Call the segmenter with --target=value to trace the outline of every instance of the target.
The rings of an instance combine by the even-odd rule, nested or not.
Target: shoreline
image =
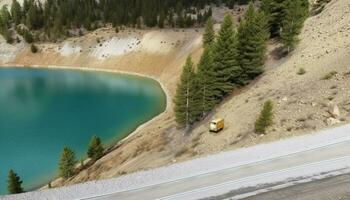
[[[102,69],[94,67],[82,67],[62,66],[50,65],[46,66],[38,65],[31,65],[7,64],[1,64],[0,68],[16,68],[39,69],[43,69],[68,70],[72,70],[86,72],[100,72],[104,73],[117,74],[137,76],[142,78],[146,78],[151,79],[157,82],[160,86],[165,95],[165,103],[166,103],[164,111],[155,116],[149,120],[141,124],[131,131],[127,136],[116,142],[112,142],[111,144],[106,147],[107,152],[105,156],[113,152],[118,146],[124,144],[122,143],[127,143],[128,140],[139,133],[139,131],[150,124],[155,122],[156,120],[160,120],[171,108],[171,104],[169,92],[162,82],[157,78],[153,76],[134,72],[129,72],[120,70],[106,69]],[[45,189],[47,184],[45,184],[40,186],[33,191]],[[59,177],[53,177],[53,181],[61,178]]]
[[[134,72],[129,72],[120,70],[106,69],[102,69],[94,67],[81,67],[63,66],[51,65],[47,66],[39,65],[28,65],[30,66],[15,64],[2,64],[4,65],[0,65],[1,68],[22,68],[43,69],[49,69],[74,70],[88,72],[101,72],[108,73],[121,74],[137,76],[144,78],[148,78],[153,80],[157,82],[158,83],[165,94],[166,99],[166,103],[165,110],[148,121],[140,125],[133,131],[124,138],[114,144],[112,144],[110,148],[120,144],[131,138],[132,136],[136,135],[137,132],[149,124],[159,119],[171,108],[171,104],[169,92],[162,82],[157,78],[153,76]]]

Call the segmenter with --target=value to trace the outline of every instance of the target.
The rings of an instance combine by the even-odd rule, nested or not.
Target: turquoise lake
[[[13,169],[22,179],[24,188],[27,191],[47,183],[58,175],[58,160],[63,146],[68,146],[75,151],[78,160],[85,158],[88,143],[93,135],[98,135],[106,146],[116,142],[126,136],[138,126],[154,117],[165,110],[166,104],[166,96],[158,83],[153,80],[136,76],[95,72],[86,72],[70,70],[60,70],[5,68],[0,68],[0,194],[7,194],[7,174],[9,169]]]

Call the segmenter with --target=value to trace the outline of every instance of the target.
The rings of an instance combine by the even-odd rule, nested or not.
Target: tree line
[[[293,50],[298,41],[298,36],[301,31],[304,22],[308,14],[308,0],[262,0],[260,6],[257,10],[252,2],[240,22],[237,28],[234,26],[231,15],[227,13],[222,23],[218,34],[214,33],[213,22],[210,18],[206,24],[203,36],[203,45],[204,51],[197,66],[194,65],[190,56],[188,57],[183,69],[174,99],[174,109],[176,120],[179,126],[189,128],[196,122],[202,119],[227,95],[234,90],[247,84],[264,72],[264,66],[266,59],[267,43],[270,37],[277,38],[283,45],[284,49],[288,52]]]
[[[78,30],[79,34],[82,34],[82,30],[93,30],[110,23],[115,27],[124,26],[136,27],[141,28],[142,26],[151,27],[159,26],[159,28],[168,27],[178,27],[183,28],[195,25],[200,25],[208,19],[212,13],[211,8],[205,6],[217,0],[181,0],[177,1],[169,0],[82,0],[48,0],[43,3],[33,0],[24,0],[22,7],[17,0],[13,0],[11,8],[3,7],[0,12],[0,32],[6,39],[9,43],[13,42],[13,26],[19,34],[32,34],[35,32],[34,40],[51,40],[72,35]],[[19,27],[20,24],[25,25]]]
[[[76,156],[73,150],[68,147],[64,147],[61,154],[58,165],[59,171],[59,176],[63,178],[63,179],[67,179],[73,176],[80,170],[84,169],[84,163],[82,160],[78,169],[77,164]],[[104,149],[102,144],[100,138],[96,136],[93,136],[88,146],[87,154],[88,158],[90,158],[93,163],[102,157],[104,153]],[[22,187],[22,181],[20,177],[12,169],[8,171],[7,185],[7,189],[9,194],[15,194],[22,193],[25,191]],[[49,182],[49,188],[52,186]]]
[[[179,0],[175,1],[171,0],[77,0],[48,0],[43,3],[33,0],[24,0],[22,7],[17,0],[12,0],[12,4],[10,8],[6,6],[2,7],[0,11],[0,33],[4,36],[8,43],[12,43],[19,38],[14,38],[14,29],[19,34],[23,36],[28,43],[34,41],[54,41],[60,38],[72,36],[81,35],[86,31],[94,30],[107,24],[111,24],[115,27],[117,32],[121,26],[141,28],[144,27],[157,27],[161,28],[168,27],[175,27],[184,28],[191,27],[195,25],[199,26],[203,25],[212,14],[211,5],[225,5],[232,7],[237,4],[245,3],[249,0]]]

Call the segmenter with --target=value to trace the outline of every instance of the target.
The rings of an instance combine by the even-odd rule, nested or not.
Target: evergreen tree
[[[21,188],[22,181],[21,181],[19,176],[12,170],[10,170],[8,174],[7,185],[7,189],[9,194],[15,194],[22,193],[24,192],[22,186]]]
[[[215,33],[214,29],[213,25],[214,26],[212,18],[209,18],[206,23],[205,30],[203,36],[203,45],[205,49],[208,46],[212,46],[213,43],[214,45],[215,39]]]
[[[219,95],[215,89],[215,79],[212,78],[215,77],[215,72],[213,69],[213,63],[212,48],[209,46],[205,48],[197,67],[197,74],[199,86],[199,96],[198,98],[200,102],[200,107],[201,115],[204,116],[213,108],[218,101],[217,98]]]
[[[261,10],[265,13],[268,18],[269,22],[269,26],[271,37],[275,37],[279,36],[282,24],[282,20],[284,15],[284,2],[287,0],[262,0],[261,5]]]
[[[158,27],[160,28],[164,28],[165,15],[164,12],[161,12],[161,13],[158,20]]]
[[[62,152],[61,155],[59,162],[59,174],[62,178],[66,179],[69,178],[74,175],[75,171],[75,166],[76,162],[77,162],[75,158],[75,154],[72,150],[67,147],[65,147]]]
[[[101,143],[101,141],[99,137],[95,136],[93,136],[88,147],[88,149],[87,153],[88,157],[92,159],[93,160],[97,160],[103,156],[103,153],[104,149]]]
[[[217,98],[220,99],[230,91],[234,88],[235,85],[241,84],[242,80],[240,80],[240,76],[242,71],[237,61],[237,41],[236,34],[234,29],[231,15],[227,14],[222,22],[221,26],[213,51],[213,71],[215,72],[215,76],[213,78],[215,82],[215,89],[218,96]]]
[[[37,53],[38,52],[38,48],[33,42],[31,45],[31,52],[33,53]]]
[[[11,9],[11,15],[13,20],[16,25],[20,24],[21,22],[22,14],[21,7],[17,0],[13,0],[12,2]]]
[[[266,58],[267,42],[269,37],[268,28],[268,22],[266,17],[264,13],[262,12],[255,11],[253,4],[251,3],[244,17],[239,26],[238,31],[238,43],[237,47],[238,51],[238,60],[239,64],[243,71],[241,76],[244,80],[246,82],[250,81],[263,72],[263,66],[265,62]]]
[[[31,32],[27,30],[24,30],[24,35],[23,36],[26,42],[29,43],[33,43],[34,41],[34,40],[33,36]]]
[[[285,3],[285,9],[284,11],[285,15],[282,22],[282,30],[280,35],[281,41],[283,44],[285,48],[289,52],[293,50],[298,42],[298,36],[300,33],[303,26],[305,20],[308,15],[309,7],[308,0],[287,0]]]
[[[256,133],[264,134],[265,133],[267,128],[273,124],[273,102],[270,100],[269,100],[265,102],[261,111],[260,115],[255,124],[255,129]]]
[[[196,81],[197,79],[195,75],[192,61],[190,55],[187,59],[180,78],[180,82],[177,87],[176,94],[174,100],[175,107],[174,108],[176,120],[179,125],[188,128],[197,120],[200,114],[198,95],[197,85],[198,86]]]
[[[0,15],[2,19],[2,21],[6,27],[9,27],[10,25],[11,19],[12,19],[10,14],[6,5],[2,7],[0,11]]]

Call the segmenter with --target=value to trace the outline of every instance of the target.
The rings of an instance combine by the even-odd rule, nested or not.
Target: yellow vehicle
[[[209,125],[210,132],[216,132],[216,133],[224,129],[224,119],[214,119],[216,120],[212,120],[210,123],[210,127]]]

